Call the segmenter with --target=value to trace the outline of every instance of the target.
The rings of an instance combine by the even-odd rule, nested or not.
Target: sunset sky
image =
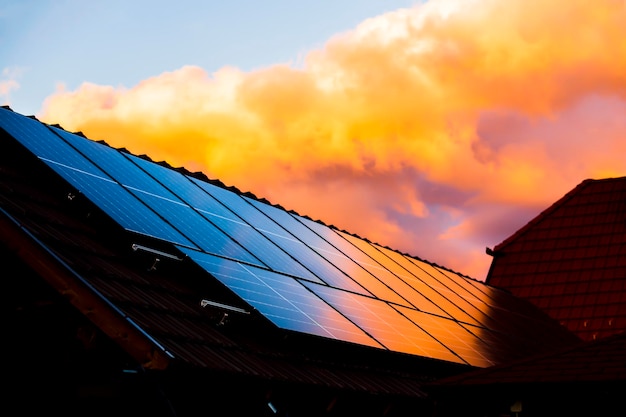
[[[304,215],[481,280],[485,278],[491,259],[484,250],[501,242],[584,179],[626,176],[626,0],[445,0],[415,1],[355,0],[300,2],[278,1],[252,2],[156,1],[0,0],[0,102],[17,111],[119,147],[204,174]]]

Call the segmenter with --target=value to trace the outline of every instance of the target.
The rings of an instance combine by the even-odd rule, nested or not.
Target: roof
[[[537,355],[525,358],[505,364],[468,372],[436,381],[433,385],[442,386],[464,386],[516,384],[557,383],[583,383],[607,381],[613,382],[620,381],[626,382],[626,333],[620,333],[602,339],[585,342],[546,354]]]
[[[626,388],[626,333],[620,333],[602,339],[585,342],[547,354],[536,355],[489,368],[475,370],[441,379],[424,387],[439,405],[435,414],[439,417],[466,415],[496,416],[513,415],[544,416],[555,415],[617,415],[623,408],[623,393]]]
[[[591,179],[585,180],[493,249],[494,258],[486,282],[492,285],[506,289],[515,295],[529,300],[584,340],[600,338],[626,330],[626,177],[595,180]]]
[[[304,386],[376,397],[424,399],[423,383],[434,379],[570,345],[578,340],[537,308],[503,291],[435,264],[396,251],[290,211],[195,173],[154,161],[16,113],[7,107],[0,109],[0,252],[7,263],[20,268],[8,278],[13,297],[9,300],[19,318],[32,309],[41,313],[34,319],[45,322],[47,305],[64,303],[89,322],[146,371],[206,373],[290,387]],[[40,287],[57,295],[42,297]]]

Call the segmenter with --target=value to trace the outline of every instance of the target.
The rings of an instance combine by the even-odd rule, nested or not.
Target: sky
[[[94,139],[194,171],[340,229],[484,281],[491,261],[485,250],[499,244],[584,180],[626,176],[626,0],[354,0],[303,2],[277,1],[157,1],[0,0],[0,104]]]

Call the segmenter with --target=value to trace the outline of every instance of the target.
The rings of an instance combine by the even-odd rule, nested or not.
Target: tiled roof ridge
[[[87,137],[82,131],[74,132],[70,132],[57,123],[53,124],[49,124],[41,121],[35,115],[26,116],[49,126],[53,126],[71,133],[115,149],[121,152],[124,152],[177,171],[195,178],[258,201],[316,222],[325,226],[345,233],[357,238],[382,247],[413,259],[430,264],[430,265],[478,282],[485,283],[475,278],[449,268],[408,253],[400,251],[397,249],[370,240],[359,235],[326,223],[319,219],[314,219],[307,215],[301,214],[291,209],[287,209],[281,205],[273,203],[265,198],[256,196],[255,194],[249,191],[245,192],[234,186],[227,185],[218,179],[211,179],[204,173],[200,171],[190,171],[184,167],[175,167],[166,161],[156,161],[146,154],[134,154],[125,147],[115,148],[110,145],[104,140],[94,140]],[[15,112],[9,105],[3,105],[2,108]]]
[[[542,221],[555,211],[577,195],[584,189],[592,185],[605,182],[614,181],[622,181],[626,180],[626,176],[621,177],[612,177],[596,179],[592,178],[585,179],[578,184],[559,199],[542,211],[502,242],[494,246],[493,250],[487,249],[487,251],[496,256],[497,252],[502,250],[503,248],[523,235],[530,229]]]

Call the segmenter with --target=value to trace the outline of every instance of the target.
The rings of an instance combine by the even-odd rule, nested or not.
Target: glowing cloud
[[[484,254],[484,247],[497,244],[584,179],[626,175],[626,4],[620,0],[488,0],[431,2],[368,19],[352,31],[336,35],[322,49],[309,52],[300,67],[279,65],[251,72],[225,67],[211,75],[196,67],[185,67],[150,78],[131,88],[117,88],[86,83],[73,92],[62,87],[46,101],[39,119],[85,133],[88,137],[197,171],[313,218],[483,280],[491,259]]]

